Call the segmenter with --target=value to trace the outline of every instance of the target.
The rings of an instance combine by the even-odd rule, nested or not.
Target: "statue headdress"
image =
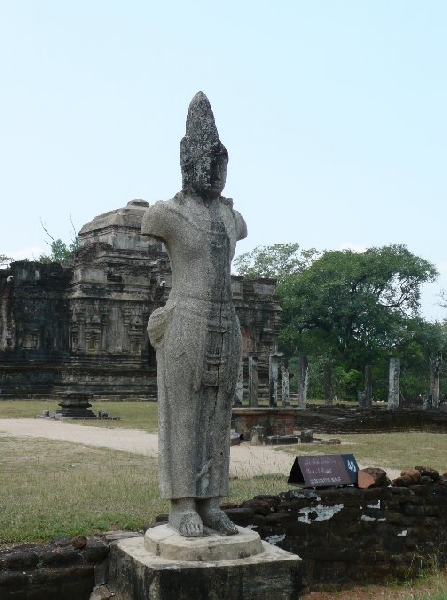
[[[217,161],[223,159],[229,160],[226,148],[220,141],[213,114],[209,100],[203,92],[198,92],[192,100],[189,106],[186,124],[186,132],[180,143],[180,163],[182,174],[182,185],[183,189],[191,188],[205,190],[210,186],[213,164]]]

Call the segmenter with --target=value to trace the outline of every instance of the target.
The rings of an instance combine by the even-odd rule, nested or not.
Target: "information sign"
[[[291,484],[302,485],[305,487],[327,487],[357,484],[358,466],[353,454],[345,454],[341,455],[321,455],[296,457],[289,476],[288,483]]]

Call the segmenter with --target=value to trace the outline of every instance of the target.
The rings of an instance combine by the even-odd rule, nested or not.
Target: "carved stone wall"
[[[171,273],[168,257],[161,243],[140,235],[141,220],[148,203],[142,200],[133,200],[123,208],[99,215],[79,231],[80,247],[71,263],[64,267],[57,263],[14,262],[9,269],[0,271],[0,397],[48,397],[73,392],[90,393],[96,398],[106,397],[127,398],[156,398],[156,369],[155,352],[148,340],[146,329],[149,316],[154,309],[165,304],[171,287]],[[274,345],[279,328],[280,310],[275,294],[275,280],[244,281],[242,277],[233,277],[234,299],[244,338],[245,361],[250,351],[259,354],[261,368],[260,377],[268,378],[268,355]]]

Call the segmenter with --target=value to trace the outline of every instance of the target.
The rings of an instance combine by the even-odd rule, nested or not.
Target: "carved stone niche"
[[[22,347],[26,350],[33,350],[37,348],[38,346],[38,334],[36,333],[28,333],[24,335]]]

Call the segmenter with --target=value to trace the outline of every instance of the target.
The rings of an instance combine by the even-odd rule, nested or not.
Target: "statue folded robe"
[[[241,338],[239,325],[232,300],[230,266],[236,241],[246,236],[246,228],[242,216],[233,210],[231,201],[221,197],[206,202],[198,196],[181,192],[173,199],[165,202],[158,202],[146,211],[142,226],[142,233],[154,236],[164,241],[171,261],[172,275],[172,289],[166,306],[155,310],[150,317],[148,327],[150,340],[157,353],[157,372],[159,415],[159,465],[161,494],[165,498],[214,498],[228,495],[229,449],[230,445],[229,434],[232,408],[241,355]]]

